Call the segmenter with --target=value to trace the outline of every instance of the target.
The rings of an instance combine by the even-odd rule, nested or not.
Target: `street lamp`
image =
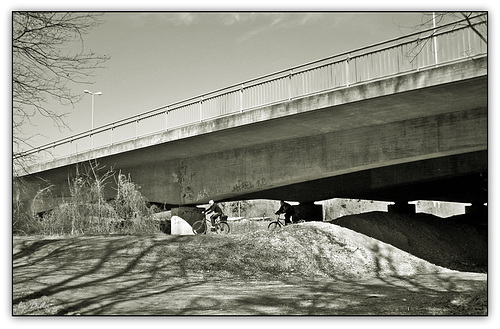
[[[92,98],[92,118],[91,135],[91,148],[93,148],[93,139],[94,121],[94,96],[97,95],[102,95],[102,92],[98,92],[94,93],[89,91],[90,90],[84,90],[84,94],[85,93],[91,94]]]

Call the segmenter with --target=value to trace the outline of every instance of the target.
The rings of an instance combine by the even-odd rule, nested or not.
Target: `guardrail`
[[[238,113],[260,107],[308,96],[317,93],[329,91],[375,80],[403,74],[482,56],[487,55],[487,45],[474,30],[487,22],[478,22],[470,26],[458,26],[463,21],[459,21],[378,43],[276,72],[158,108],[127,118],[26,151],[14,155],[14,159],[45,153],[49,154],[52,160],[127,141],[187,125]]]

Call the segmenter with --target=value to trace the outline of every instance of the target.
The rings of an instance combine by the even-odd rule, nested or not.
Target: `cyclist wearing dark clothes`
[[[210,207],[203,213],[210,214],[212,211],[213,213],[210,217],[212,226],[216,225],[215,224],[215,220],[219,217],[221,217],[223,213],[222,210],[219,205],[212,200],[209,201]]]
[[[291,217],[295,215],[295,209],[289,204],[281,200],[280,203],[281,203],[281,207],[279,209],[275,214],[277,215],[281,214],[285,214],[285,225],[292,224]]]

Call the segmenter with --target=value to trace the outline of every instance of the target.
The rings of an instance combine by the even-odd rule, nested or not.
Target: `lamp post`
[[[93,139],[94,121],[94,96],[97,95],[102,95],[102,92],[98,92],[94,93],[89,91],[90,90],[84,90],[84,93],[87,93],[91,95],[92,97],[92,117],[91,134],[91,146],[90,144],[91,150],[93,147]]]

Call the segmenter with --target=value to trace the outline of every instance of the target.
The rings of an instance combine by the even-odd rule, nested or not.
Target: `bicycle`
[[[230,228],[229,224],[225,221],[221,221],[221,217],[223,216],[227,218],[227,216],[222,215],[215,220],[215,225],[213,226],[211,225],[211,221],[210,219],[205,217],[204,219],[197,221],[192,225],[192,229],[194,234],[206,234],[208,230],[206,229],[209,227],[214,228],[214,230],[209,230],[217,234],[224,234],[226,235],[230,233]]]
[[[281,219],[280,214],[278,214],[276,220],[271,222],[268,226],[268,230],[272,231],[276,231],[275,230],[283,227],[284,225],[285,227],[285,223],[281,221],[282,217]]]
[[[282,217],[281,219],[280,214],[278,214],[277,217],[276,221],[271,222],[268,226],[268,230],[273,231],[274,231],[279,228],[281,228],[286,225],[285,223],[281,221]],[[302,223],[306,221],[301,219],[300,221],[289,223],[291,224]]]

